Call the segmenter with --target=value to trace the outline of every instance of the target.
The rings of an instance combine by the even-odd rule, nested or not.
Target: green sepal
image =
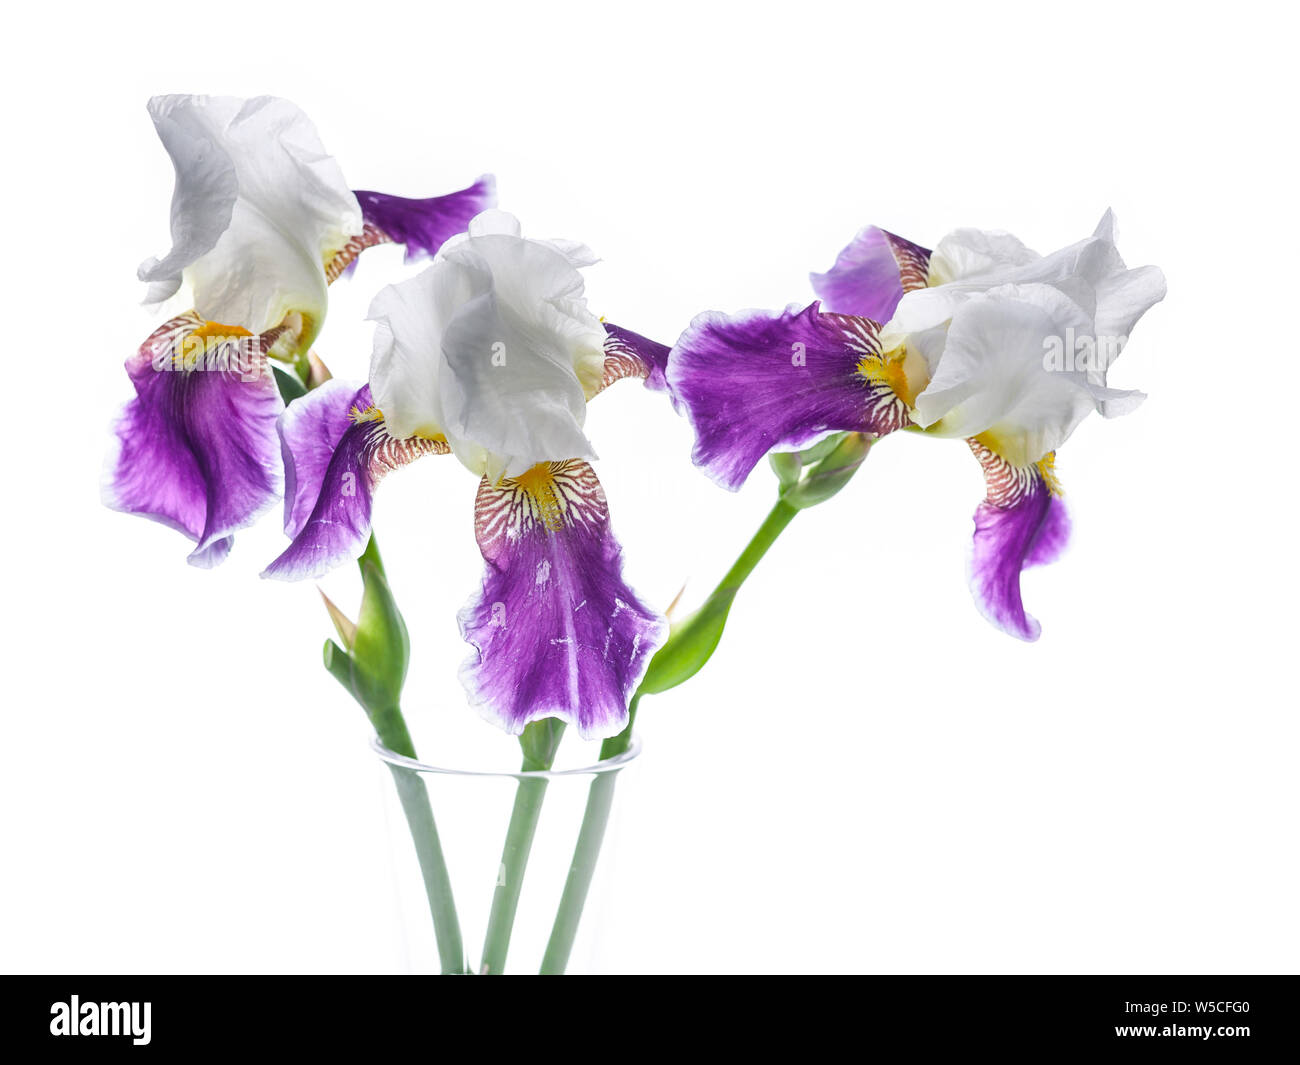
[[[802,469],[802,460],[799,452],[770,452],[769,457],[769,463],[778,480],[779,486],[779,491],[783,491],[798,482]]]
[[[308,383],[311,379],[311,367],[308,344],[301,344],[296,353],[292,362],[293,370],[300,382],[304,383],[304,392],[309,391]]]
[[[352,667],[348,653],[331,639],[327,639],[324,644],[323,651],[323,660],[325,668],[346,689],[354,695],[351,675]]]
[[[782,492],[781,499],[792,507],[804,509],[826,501],[839,492],[855,474],[865,459],[876,438],[869,434],[847,432],[820,461],[810,467],[800,481]]]
[[[272,365],[275,381],[283,402],[287,405],[307,394],[307,389],[297,374],[278,365]]]
[[[367,560],[362,563],[364,591],[351,652],[363,690],[358,693],[366,707],[398,706],[408,667],[410,648],[408,631],[385,578],[374,562]]]
[[[409,635],[382,571],[382,564],[372,539],[360,561],[364,587],[359,617],[350,629],[347,624],[339,628],[341,639],[346,631],[351,637],[351,644],[346,650],[330,639],[324,647],[324,666],[350,693],[366,712],[381,741],[391,750],[414,758],[414,749],[400,711],[400,698],[409,663]]]
[[[801,464],[806,467],[816,464],[825,458],[850,434],[843,432],[838,432],[829,435],[799,453]]]

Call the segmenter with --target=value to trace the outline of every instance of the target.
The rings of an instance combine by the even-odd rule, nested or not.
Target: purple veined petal
[[[614,736],[628,724],[628,704],[655,651],[667,636],[666,619],[644,605],[622,578],[622,550],[611,532],[605,495],[590,465],[580,460],[539,464],[519,478],[479,485],[474,528],[487,568],[481,589],[458,615],[463,636],[475,649],[459,672],[471,701],[484,717],[515,735],[533,720],[555,716],[576,726],[585,739]]]
[[[496,205],[496,183],[493,175],[483,175],[471,186],[449,194],[421,199],[413,199],[371,191],[359,190],[354,192],[361,205],[365,222],[378,228],[394,242],[404,245],[406,260],[433,257],[449,237],[465,232],[473,217]]]
[[[629,378],[644,378],[647,387],[654,391],[667,391],[666,369],[670,350],[668,346],[649,339],[639,334],[616,325],[606,322],[605,367],[601,390],[618,380]]]
[[[969,581],[976,604],[987,619],[1002,630],[1025,641],[1037,640],[1042,629],[1038,621],[1026,612],[1021,599],[1020,576],[1023,569],[1052,562],[1063,552],[1069,537],[1069,519],[1053,469],[1054,454],[1029,467],[1013,466],[980,441],[973,439],[967,441],[984,470],[987,487],[986,499],[977,508]]]
[[[839,254],[832,268],[826,273],[809,275],[813,289],[830,311],[866,317],[881,323],[888,322],[905,292],[926,287],[931,251],[874,226],[862,229]]]
[[[884,435],[909,424],[907,403],[897,394],[898,376],[879,350],[876,322],[860,317],[820,313],[818,301],[799,311],[791,308],[781,312],[747,311],[732,317],[709,311],[696,317],[671,351],[666,377],[675,401],[691,420],[697,436],[693,460],[720,485],[735,491],[769,450],[799,448],[831,431],[856,431]]]
[[[284,467],[284,530],[291,539],[297,537],[308,521],[319,497],[330,463],[343,436],[354,423],[351,411],[365,410],[372,406],[369,385],[360,386],[332,378],[288,405],[277,423]]]
[[[374,491],[387,473],[428,454],[450,454],[446,441],[417,437],[397,439],[387,432],[381,412],[373,406],[368,384],[357,390],[332,380],[290,404],[279,424],[286,474],[285,525],[293,543],[264,570],[261,576],[287,580],[315,578],[346,561],[360,557],[369,536]]]
[[[405,260],[433,256],[447,239],[465,231],[471,218],[496,204],[495,177],[483,174],[472,186],[446,195],[420,199],[413,199],[364,190],[354,191],[363,212],[363,231],[349,240],[325,265],[327,282],[331,283],[342,276],[349,276],[355,268],[358,257],[366,248],[386,243],[396,243],[405,246]]]
[[[103,501],[113,509],[145,516],[179,530],[197,543],[188,561],[203,568],[218,564],[229,553],[232,533],[251,524],[275,503],[281,495],[282,475],[274,425],[284,407],[263,348],[277,330],[256,338],[234,329],[228,337],[215,336],[220,328],[192,311],[163,323],[125,364],[137,394],[124,409],[114,429],[116,448],[109,461]]]

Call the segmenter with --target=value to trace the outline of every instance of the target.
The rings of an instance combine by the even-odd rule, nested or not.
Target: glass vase
[[[444,768],[415,761],[392,752],[376,739],[371,744],[384,766],[387,818],[405,970],[417,974],[588,974],[605,972],[610,944],[601,927],[611,854],[611,813],[617,782],[641,751],[635,739],[624,753],[585,767],[547,771],[491,771]]]

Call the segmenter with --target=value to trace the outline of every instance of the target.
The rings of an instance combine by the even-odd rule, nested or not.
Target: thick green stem
[[[567,967],[610,817],[617,775],[617,770],[597,774],[591,785],[581,827],[563,892],[540,969],[540,975],[563,975]]]
[[[442,974],[460,974],[465,972],[465,952],[451,882],[424,779],[417,771],[389,764],[390,769],[415,848],[437,941]],[[381,743],[393,752],[415,760],[415,749],[400,708],[394,707],[370,715]]]
[[[487,927],[480,969],[482,975],[503,974],[523,882],[548,782],[545,777],[525,777],[518,780],[515,800],[504,846]],[[556,719],[545,719],[528,725],[520,739],[524,755],[522,766],[524,772],[546,771],[551,768],[565,725]]]
[[[464,948],[449,875],[424,780],[419,773],[402,767],[389,765],[414,843],[436,936],[442,974],[463,974],[466,970]]]
[[[437,942],[441,971],[446,975],[466,972],[465,952],[450,879],[425,781],[418,771],[389,765],[414,845]],[[330,640],[325,647],[325,668],[348,689],[364,708],[380,742],[391,752],[416,761],[416,751],[398,701],[402,680],[383,688],[365,680],[364,672],[352,653],[345,652]],[[384,570],[377,543],[372,535],[359,561],[364,579],[369,565],[382,579]],[[386,642],[405,641],[405,630],[394,605],[392,609],[398,635],[389,634]],[[405,676],[404,653],[400,673]]]
[[[540,975],[562,975],[567,967],[608,824],[618,771],[608,771],[597,775],[592,782],[572,861],[540,970]],[[630,744],[632,729],[640,696],[634,695],[629,708],[629,723],[621,733],[604,741],[600,751],[601,762],[625,752]]]
[[[799,509],[779,498],[758,530],[713,593],[716,598],[720,593],[737,591],[782,532],[799,512]]]
[[[441,969],[444,974],[463,973],[465,969],[464,947],[450,880],[425,783],[419,773],[402,767],[389,765],[412,838],[421,872],[439,951]],[[367,708],[368,715],[381,743],[392,752],[416,760],[415,749],[399,706],[376,710]],[[327,643],[326,668],[346,686],[352,688],[351,661],[335,644]]]
[[[520,779],[504,847],[486,933],[480,971],[481,975],[495,975],[503,973],[526,868],[548,783],[545,777]]]

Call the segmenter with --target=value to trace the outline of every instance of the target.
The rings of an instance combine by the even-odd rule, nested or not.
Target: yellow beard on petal
[[[929,383],[927,370],[924,361],[917,353],[910,351],[905,343],[882,353],[864,356],[857,365],[857,374],[873,384],[883,385],[895,394],[911,409],[914,405],[916,397]]]
[[[1046,487],[1051,494],[1057,496],[1063,496],[1063,489],[1055,469],[1055,451],[1046,455],[1036,463],[1038,469]]]
[[[354,404],[350,409],[349,416],[352,422],[358,424],[368,422],[383,421],[383,414],[381,409],[373,404],[363,409]]]
[[[354,404],[349,411],[349,418],[353,424],[360,424],[384,421],[383,411],[376,405],[372,404],[364,408]],[[444,453],[450,450],[445,434],[438,432],[431,432],[418,429],[412,436],[403,439],[407,441],[427,441],[440,446],[434,449],[434,453]]]
[[[517,477],[503,481],[503,485],[508,486],[512,484],[528,496],[540,521],[549,531],[557,531],[563,526],[563,510],[557,495],[557,490],[551,462],[543,462],[532,467]]]
[[[177,336],[171,357],[173,368],[186,370],[208,366],[218,366],[225,367],[229,352],[222,349],[233,348],[237,354],[242,347],[242,342],[254,335],[248,329],[204,319],[200,325]]]
[[[214,339],[219,341],[229,338],[244,338],[254,335],[248,330],[239,326],[227,325],[208,320],[188,335],[192,338],[205,340]]]

